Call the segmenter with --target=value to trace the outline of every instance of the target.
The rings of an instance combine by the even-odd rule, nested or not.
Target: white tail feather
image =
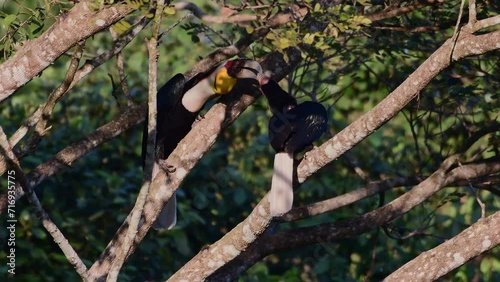
[[[176,207],[177,203],[176,198],[176,194],[174,193],[169,201],[166,202],[152,226],[156,230],[165,230],[165,229],[169,230],[175,226],[177,222],[177,211]],[[153,180],[159,171],[159,166],[156,162],[153,167],[152,178]],[[160,187],[160,189],[165,189],[165,187]]]
[[[270,203],[270,210],[271,216],[279,216],[287,212],[292,208],[293,202],[293,159],[292,155],[282,152],[284,153],[276,153],[274,161],[274,169],[269,199]]]

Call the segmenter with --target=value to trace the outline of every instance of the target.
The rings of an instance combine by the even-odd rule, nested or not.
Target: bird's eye
[[[229,75],[232,77],[234,77],[242,71],[245,64],[245,60],[241,60],[241,59],[239,60],[234,60],[227,62],[225,66],[228,71],[228,75]]]

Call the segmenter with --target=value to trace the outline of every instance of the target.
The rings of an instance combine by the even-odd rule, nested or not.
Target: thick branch
[[[500,225],[500,212],[498,211],[493,214],[485,218],[481,219],[451,239],[440,245],[432,249],[421,254],[400,268],[383,280],[389,282],[398,281],[434,281],[464,264],[473,258],[497,246],[500,244],[500,233],[498,229]]]
[[[482,20],[474,22],[472,29],[473,32],[496,25],[500,24],[500,15],[498,15],[493,17],[492,17]]]
[[[40,73],[60,56],[78,42],[115,23],[132,11],[127,5],[121,4],[108,7],[101,10],[95,11],[92,8],[94,1],[86,0],[88,1],[81,1],[68,11],[62,14],[52,26],[39,37],[33,40],[25,42],[23,46],[16,54],[0,65],[0,72],[2,76],[0,83],[0,102],[6,99],[18,89]]]
[[[307,245],[319,243],[323,247],[327,248],[326,243],[332,243],[339,240],[360,235],[388,223],[404,214],[424,201],[444,186],[460,180],[457,176],[463,174],[459,171],[463,168],[459,167],[447,172],[457,158],[457,154],[448,158],[438,170],[425,180],[408,192],[384,206],[369,212],[362,216],[333,223],[325,223],[311,227],[295,229],[260,238],[232,261],[211,276],[209,281],[217,281],[232,280],[255,263],[268,255],[281,250],[291,249]],[[500,162],[488,162],[467,165],[467,172],[470,178],[477,178],[500,172],[500,163]]]
[[[419,179],[415,177],[397,177],[381,181],[376,181],[369,183],[366,187],[355,190],[336,197],[299,207],[293,209],[281,218],[285,221],[295,221],[332,211],[341,207],[343,207],[373,195],[396,187],[418,185]],[[500,163],[498,159],[484,160],[477,162],[463,165],[454,169],[447,174],[444,182],[444,186],[468,186],[470,182],[474,182],[478,178],[491,175],[500,172]],[[499,168],[499,171],[491,171],[490,168]]]
[[[500,30],[486,34],[476,36],[465,32],[461,32],[455,46],[455,38],[450,38],[412,73],[407,79],[383,100],[367,113],[362,116],[321,146],[309,152],[306,159],[301,162],[298,167],[298,172],[299,182],[303,182],[308,177],[327,164],[339,157],[373,132],[393,117],[407,104],[420,93],[437,74],[450,65],[452,60],[455,61],[469,56],[482,54],[500,48]]]
[[[157,62],[159,54],[158,47],[158,39],[160,35],[159,31],[163,12],[165,5],[165,0],[156,0],[156,8],[154,20],[152,37],[146,41],[149,56],[148,79],[149,83],[148,92],[148,123],[147,121],[148,132],[147,155],[148,161],[146,173],[151,175],[155,154],[156,129],[157,125],[156,121],[157,111]],[[134,207],[130,214],[131,219],[122,244],[117,251],[117,256],[112,264],[107,278],[107,282],[113,282],[117,281],[119,273],[126,259],[128,253],[137,233],[139,224],[149,190],[151,181],[149,176],[142,186],[137,197]]]

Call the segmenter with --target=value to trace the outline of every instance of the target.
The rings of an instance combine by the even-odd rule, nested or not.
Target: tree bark
[[[16,54],[0,65],[0,102],[6,99],[22,86],[38,75],[53,62],[78,42],[91,36],[115,23],[132,11],[132,9],[126,5],[122,4],[112,6],[99,10],[93,9],[94,1],[86,0],[78,3],[70,10],[62,13],[54,24],[39,37],[33,40],[25,42],[22,48],[16,52]]]
[[[498,228],[500,225],[500,210],[485,218],[481,219],[451,239],[440,245],[432,249],[421,254],[388,276],[384,281],[388,282],[407,281],[411,282],[434,281],[464,264],[468,261],[500,244],[500,233]]]

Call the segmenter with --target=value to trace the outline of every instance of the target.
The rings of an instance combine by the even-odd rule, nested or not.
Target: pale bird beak
[[[257,78],[256,78],[259,83],[260,86],[267,84],[270,80],[270,74],[263,72],[257,74]]]
[[[257,78],[258,74],[262,72],[262,69],[259,63],[255,61],[247,59],[236,59],[238,60],[233,60],[226,63],[226,67],[228,70],[228,74],[233,77],[241,79],[242,78]]]

